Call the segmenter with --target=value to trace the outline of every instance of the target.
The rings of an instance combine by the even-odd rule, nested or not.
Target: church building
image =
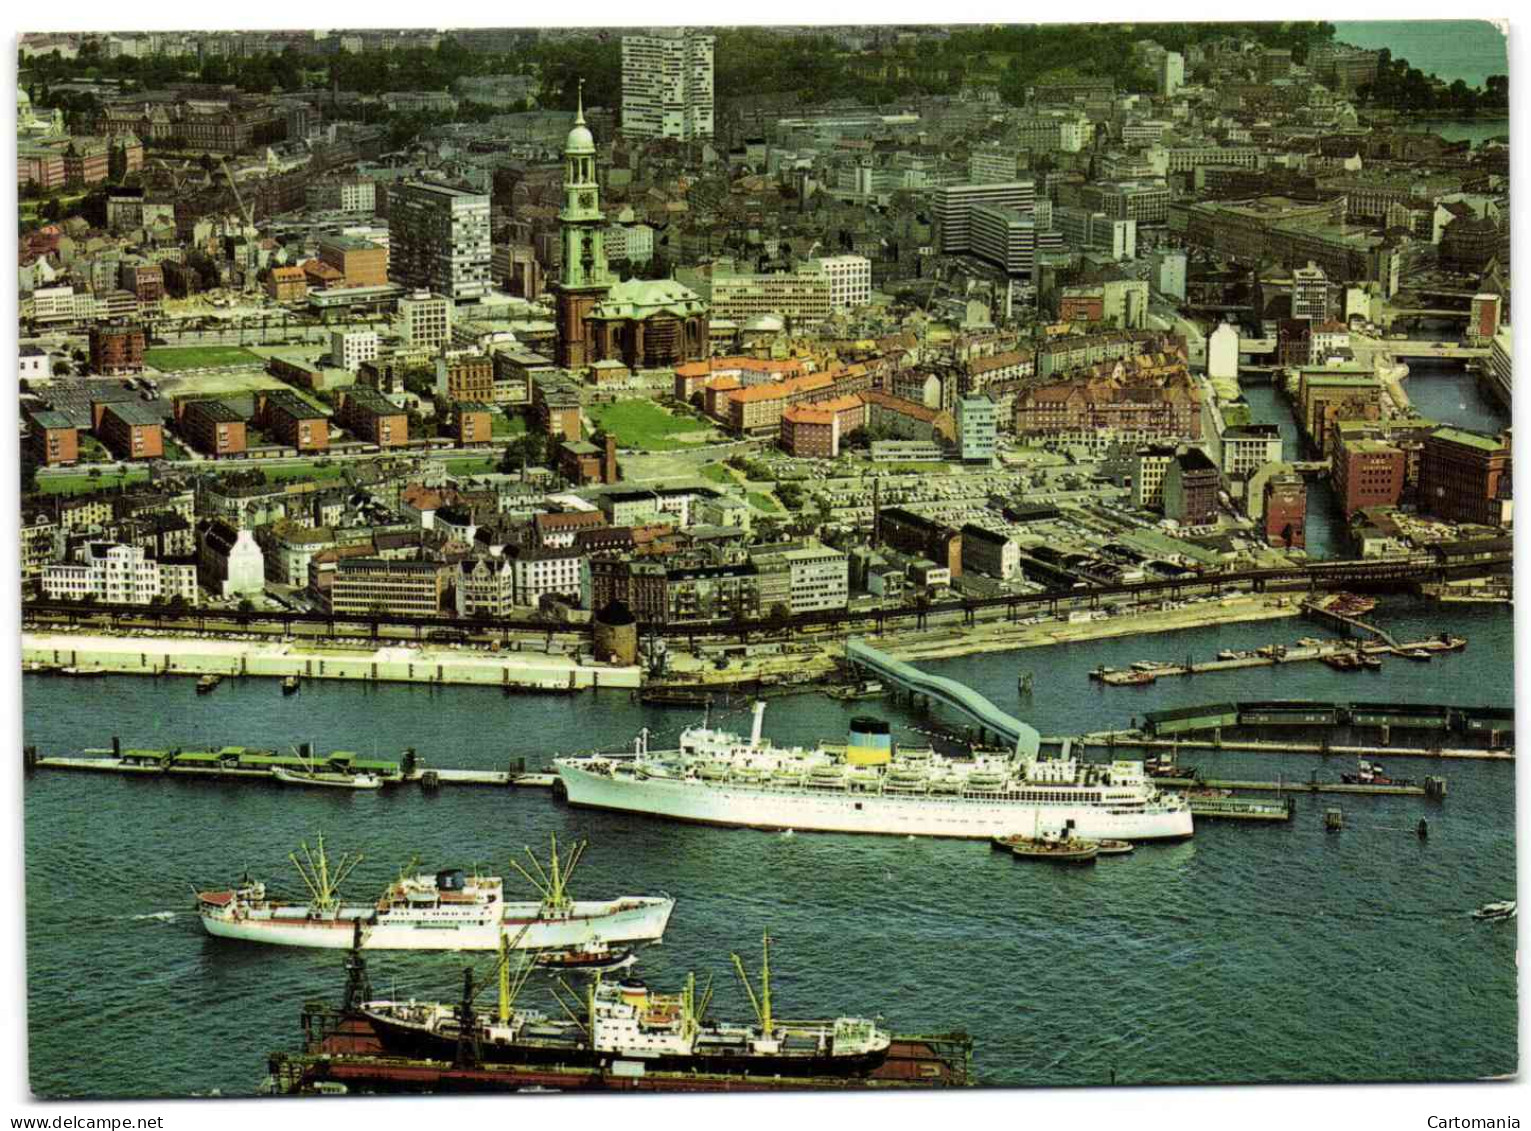
[[[581,93],[577,118],[565,145],[564,204],[559,216],[562,236],[562,263],[556,284],[558,341],[557,362],[566,369],[580,369],[602,360],[619,360],[630,368],[664,368],[709,356],[708,305],[694,292],[674,280],[612,280],[603,247],[606,220],[600,208],[593,136],[585,123]]]

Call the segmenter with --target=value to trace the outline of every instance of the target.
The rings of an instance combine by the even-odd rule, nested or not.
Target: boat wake
[[[177,916],[177,912],[171,911],[164,911],[154,913],[133,915],[128,918],[133,921],[154,921],[167,923],[175,920]]]

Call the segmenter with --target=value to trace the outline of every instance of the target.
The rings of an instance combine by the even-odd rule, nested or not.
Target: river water
[[[245,871],[297,888],[286,853],[323,831],[331,849],[366,853],[348,892],[367,897],[416,855],[426,867],[479,864],[507,875],[506,856],[553,833],[593,841],[576,888],[589,897],[668,891],[680,900],[664,945],[646,953],[641,970],[654,984],[675,985],[688,969],[718,973],[717,1015],[749,1015],[725,960],[731,948],[749,956],[764,929],[774,933],[775,994],[783,1011],[882,1014],[905,1033],[964,1028],[976,1038],[975,1071],[993,1085],[1135,1082],[1465,1078],[1515,1069],[1515,927],[1471,920],[1471,908],[1515,892],[1513,764],[1399,759],[1393,772],[1446,775],[1449,799],[1345,798],[1346,830],[1326,835],[1319,822],[1326,799],[1303,796],[1290,826],[1200,825],[1194,839],[1074,871],[1025,866],[976,843],[798,834],[795,838],[571,810],[545,792],[448,787],[432,798],[410,789],[363,795],[37,772],[25,788],[31,1083],[41,1095],[240,1093],[258,1084],[269,1050],[296,1047],[302,1002],[341,990],[339,956],[223,943],[204,937],[189,910],[191,885],[227,882]],[[113,677],[85,682],[26,676],[26,738],[53,752],[107,744],[111,730],[131,744],[298,743],[392,754],[411,744],[438,765],[494,767],[520,755],[537,764],[556,751],[624,745],[643,724],[670,738],[692,715],[636,706],[614,691],[564,699],[504,698],[487,689],[313,684],[284,699],[274,681],[229,681],[212,696],[197,697],[191,681]],[[1087,679],[1090,667],[1289,641],[1313,629],[1291,620],[952,660],[930,666],[981,689],[1049,734],[1127,723],[1147,709],[1246,697],[1512,703],[1511,617],[1477,607],[1452,618],[1470,648],[1428,665],[1391,661],[1384,673],[1341,676],[1316,663],[1107,690]],[[840,737],[855,710],[885,715],[908,741],[928,722],[900,704],[844,704],[814,694],[772,704],[765,730],[782,743]],[[462,960],[451,956],[379,954],[368,958],[379,990],[451,998]],[[1337,777],[1344,760],[1223,754],[1187,758],[1211,773]],[[1404,636],[1437,630],[1439,610],[1397,598],[1379,618]],[[1017,668],[1036,673],[1033,698],[1016,703]],[[1428,842],[1412,831],[1422,815],[1432,824]]]
[[[1107,1083],[1462,1079],[1516,1070],[1516,926],[1471,920],[1472,908],[1515,893],[1514,764],[1398,758],[1393,773],[1447,776],[1448,799],[1299,797],[1291,824],[1263,827],[1200,822],[1194,839],[1071,871],[1023,865],[978,843],[713,829],[569,809],[546,791],[448,787],[429,797],[411,788],[361,795],[38,771],[24,785],[30,1082],[41,1096],[244,1094],[259,1085],[269,1051],[297,1048],[302,1003],[341,992],[340,956],[219,942],[205,937],[190,910],[192,886],[228,883],[246,870],[297,894],[288,852],[323,831],[331,850],[366,854],[346,891],[368,898],[415,856],[425,868],[478,865],[515,879],[505,860],[524,845],[591,838],[575,893],[591,898],[668,891],[680,900],[664,945],[645,952],[640,972],[655,985],[677,986],[687,970],[717,974],[716,1016],[747,1018],[750,1006],[727,970],[731,949],[753,960],[762,930],[773,933],[774,996],[783,1013],[882,1015],[902,1033],[965,1029],[975,1038],[974,1071],[989,1085],[1095,1085]],[[135,746],[299,744],[392,756],[411,745],[435,765],[496,768],[519,756],[538,766],[556,752],[624,746],[646,725],[660,744],[695,719],[690,712],[641,707],[616,691],[567,698],[503,697],[490,689],[312,683],[286,699],[272,680],[234,680],[199,698],[190,679],[103,678],[86,681],[24,676],[25,739],[50,754],[108,745],[113,733]],[[1406,640],[1451,628],[1470,639],[1468,650],[1421,665],[1393,659],[1382,673],[1337,674],[1318,663],[1166,680],[1144,688],[1105,688],[1087,678],[1091,668],[1292,641],[1317,630],[1299,620],[1246,624],[956,659],[925,665],[973,686],[1051,735],[1129,724],[1147,710],[1237,699],[1295,698],[1504,705],[1513,703],[1512,618],[1503,608],[1435,605],[1389,597],[1374,618]],[[886,716],[901,739],[918,743],[930,720],[905,705],[803,696],[772,703],[765,733],[787,744],[839,738],[857,713]],[[368,958],[378,991],[451,999],[460,983],[461,956],[381,953]],[[1343,759],[1220,753],[1185,757],[1210,776],[1338,778]],[[1488,427],[1494,406],[1469,400],[1470,378],[1409,379],[1422,412]],[[1281,421],[1284,401],[1253,384],[1257,416]],[[1345,809],[1345,831],[1326,835],[1320,815],[1332,803]],[[1033,696],[1017,700],[1017,672],[1035,674]],[[1431,823],[1428,841],[1414,835],[1421,815]]]

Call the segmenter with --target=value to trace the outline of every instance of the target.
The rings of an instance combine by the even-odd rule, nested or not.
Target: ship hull
[[[1036,827],[1061,832],[1072,820],[1074,835],[1085,839],[1176,840],[1193,835],[1193,820],[1189,809],[1137,812],[1068,804],[1041,805],[997,799],[933,795],[897,795],[829,790],[754,788],[737,784],[705,785],[676,779],[611,777],[559,761],[556,768],[570,805],[635,813],[694,823],[769,829],[980,839],[1031,833]]]
[[[649,1071],[796,1077],[857,1076],[871,1072],[886,1059],[886,1050],[845,1056],[814,1054],[747,1055],[735,1053],[648,1056],[630,1053],[594,1052],[580,1040],[500,1043],[481,1039],[477,1051],[482,1062],[501,1064],[553,1064],[575,1067],[589,1067],[617,1061],[641,1061]],[[369,1012],[366,1017],[387,1052],[415,1059],[453,1061],[459,1044],[455,1034],[437,1034],[416,1025],[401,1024]]]
[[[675,901],[658,897],[608,902],[576,902],[571,917],[555,919],[536,919],[537,904],[506,904],[502,921],[463,921],[426,926],[361,919],[363,950],[497,950],[502,936],[514,941],[524,926],[529,928],[517,946],[522,949],[571,948],[597,939],[609,943],[653,942],[662,938]],[[323,920],[256,918],[236,919],[204,914],[201,919],[206,930],[215,937],[266,944],[311,948],[348,949],[353,943],[355,916]]]

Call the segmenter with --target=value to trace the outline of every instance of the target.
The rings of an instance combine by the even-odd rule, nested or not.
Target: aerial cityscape
[[[1505,32],[1485,20],[1360,22],[197,31],[22,34],[18,59],[20,531],[28,1081],[36,1098],[937,1089],[1016,1086],[1476,1081],[1517,1073],[1509,84]]]

